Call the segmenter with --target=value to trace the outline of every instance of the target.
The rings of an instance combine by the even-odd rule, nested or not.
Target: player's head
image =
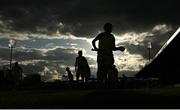
[[[18,66],[18,62],[15,62],[15,66]]]
[[[80,51],[82,50],[78,51],[78,55],[81,56],[82,56],[82,51]]]
[[[106,33],[107,32],[111,33],[112,31],[112,24],[111,23],[107,23],[104,25],[104,29]]]
[[[67,66],[66,71],[69,71],[71,69],[68,67]]]

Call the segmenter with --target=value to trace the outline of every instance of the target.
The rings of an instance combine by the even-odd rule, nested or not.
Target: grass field
[[[18,90],[5,91],[0,90],[0,108],[180,108],[180,88],[177,88],[167,87],[165,88],[152,88],[130,89],[111,89],[107,90],[103,89],[99,90],[94,89],[84,90],[51,90]]]

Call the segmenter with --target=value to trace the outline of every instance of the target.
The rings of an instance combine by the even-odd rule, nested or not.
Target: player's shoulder
[[[115,39],[114,35],[110,33],[109,36],[110,37],[113,39]]]
[[[82,56],[83,59],[86,59],[85,56]]]
[[[113,34],[105,32],[103,32],[98,35],[99,36],[113,36]]]
[[[105,32],[101,32],[103,33],[99,33],[98,36],[99,37],[106,35],[105,34]]]
[[[113,37],[114,37],[114,35],[110,33],[110,36]]]

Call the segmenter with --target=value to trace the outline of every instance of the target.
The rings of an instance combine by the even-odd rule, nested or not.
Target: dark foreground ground
[[[122,89],[80,89],[48,90],[1,90],[0,93],[0,108],[44,108],[42,109],[49,108],[78,108],[76,109],[83,108],[103,108],[101,109],[109,108],[107,109],[114,108],[180,108],[180,88],[166,87],[162,87],[164,88],[146,88]]]

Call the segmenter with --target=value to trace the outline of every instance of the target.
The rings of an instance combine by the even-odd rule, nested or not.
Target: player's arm
[[[115,45],[115,38],[113,38],[113,44],[112,48],[113,46],[113,51],[115,51],[119,50],[123,52],[125,49],[123,46],[117,47]]]
[[[77,59],[76,57],[75,66],[75,72],[77,72]]]
[[[96,41],[100,40],[99,39],[99,35],[93,39],[92,44],[94,49],[97,50],[98,50],[97,46],[96,45]]]
[[[115,45],[115,39],[113,35],[113,40],[112,45],[113,43],[112,47],[113,51],[116,51],[118,49]]]

